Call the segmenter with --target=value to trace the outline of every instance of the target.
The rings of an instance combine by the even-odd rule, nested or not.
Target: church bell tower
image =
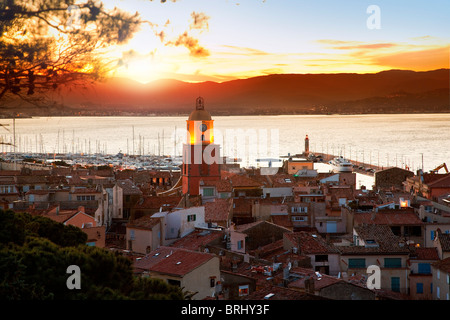
[[[201,96],[196,99],[196,108],[191,113],[187,121],[187,140],[183,147],[182,185],[183,194],[194,195],[199,195],[200,181],[215,180],[220,180],[220,150],[219,145],[214,144],[214,134],[213,121],[210,114],[204,107],[204,100]]]

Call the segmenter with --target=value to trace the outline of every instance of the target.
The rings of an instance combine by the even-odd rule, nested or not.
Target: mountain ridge
[[[68,112],[108,114],[187,114],[195,107],[195,99],[201,95],[205,100],[205,107],[213,114],[241,114],[324,113],[354,113],[375,112],[374,101],[380,101],[380,108],[377,112],[426,112],[430,109],[440,113],[449,110],[450,69],[439,69],[427,71],[419,71],[392,69],[374,73],[271,74],[242,79],[237,79],[220,82],[209,81],[192,83],[174,79],[161,79],[143,84],[132,79],[110,78],[105,81],[84,86],[66,86],[60,89],[58,94],[54,95],[58,105],[62,108],[66,108]],[[367,111],[363,107],[370,101],[371,106]],[[428,97],[429,105],[421,96]],[[411,104],[412,108],[408,110],[407,105]]]

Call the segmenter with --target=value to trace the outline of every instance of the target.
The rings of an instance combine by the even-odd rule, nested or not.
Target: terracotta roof
[[[444,233],[439,229],[437,229],[437,237],[442,249],[442,251],[447,252],[449,252],[450,250],[450,234]]]
[[[233,187],[233,188],[252,187],[261,187],[264,185],[261,183],[256,181],[245,175],[241,174],[234,174],[229,177],[229,178]]]
[[[233,203],[233,198],[227,199],[220,199],[216,198],[211,202],[207,202],[204,204],[205,208],[205,222],[212,222],[225,221],[229,219]]]
[[[171,244],[170,247],[184,248],[185,249],[194,251],[198,251],[201,247],[206,245],[210,243],[218,238],[222,238],[225,234],[221,231],[205,230],[196,230],[187,235]]]
[[[133,207],[136,209],[158,209],[165,205],[167,205],[164,207],[170,208],[170,209],[178,205],[181,199],[181,196],[145,196]]]
[[[17,185],[18,184],[42,184],[47,182],[47,180],[46,176],[17,176],[15,177]]]
[[[381,225],[372,224],[368,225],[363,225],[355,226],[354,229],[360,238],[365,242],[367,246],[355,246],[364,252],[367,251],[390,252],[409,252],[409,250],[406,246],[406,244],[402,247],[399,245],[400,237],[394,235],[391,229],[388,225]],[[374,243],[368,244],[369,239],[375,242]]]
[[[251,215],[252,207],[252,200],[243,198],[237,198],[233,199],[233,214],[236,215]]]
[[[340,253],[334,245],[328,243],[317,233],[313,232],[299,231],[301,232],[287,233],[283,234],[293,245],[299,249],[299,253],[304,255],[311,254],[319,254]]]
[[[438,188],[450,188],[450,174],[446,174],[445,176],[440,178],[429,183],[428,184],[429,187]]]
[[[142,195],[142,191],[129,179],[126,179],[122,180],[118,180],[117,182],[119,187],[120,186],[123,190],[123,195]]]
[[[99,194],[102,192],[95,190],[97,189],[91,188],[76,188],[72,191],[70,192],[73,194],[90,194],[95,193]]]
[[[374,213],[375,217],[372,221],[372,212],[359,212],[355,213],[354,218],[355,225],[362,224],[371,224],[394,225],[421,225],[424,223],[414,212],[412,208],[411,210],[405,209],[395,210],[394,209],[390,210],[381,211]]]
[[[227,179],[222,179],[220,180],[201,180],[200,183],[201,186],[213,186],[215,187],[217,192],[232,192],[232,188],[231,181]]]
[[[289,215],[271,215],[271,220],[274,224],[287,228],[292,228],[293,226],[293,224],[290,218],[289,219]]]
[[[183,276],[187,274],[205,263],[216,257],[215,255],[203,252],[193,251],[175,247],[167,247],[164,246],[152,251],[140,260],[135,261],[134,265],[135,269],[143,271],[147,270],[152,272],[177,276]]]
[[[436,262],[431,265],[436,268],[445,272],[450,273],[450,257]]]
[[[80,229],[87,234],[88,238],[87,237],[87,242],[93,242],[91,241],[100,242],[102,246],[103,245],[104,245],[106,234],[105,230],[105,226],[101,226],[97,227],[93,227]]]
[[[315,295],[302,292],[292,289],[279,286],[267,285],[259,288],[247,296],[241,298],[244,300],[304,300],[328,300],[328,299]]]
[[[439,256],[436,248],[434,247],[411,247],[410,250],[411,250],[410,259],[413,260],[439,260]]]
[[[48,190],[43,190],[33,189],[35,190],[30,190],[24,194],[28,195],[32,194],[39,195],[45,195],[50,193],[50,191]]]
[[[314,289],[319,290],[339,282],[344,281],[335,277],[324,274],[317,275],[314,270],[305,268],[298,267],[294,267],[290,269],[290,274],[300,275],[298,276],[302,277],[288,284],[288,288],[294,288],[305,289],[305,281],[308,277],[314,280]]]
[[[127,228],[143,229],[150,230],[154,227],[159,223],[160,223],[160,219],[158,218],[153,218],[150,216],[143,216],[143,217],[133,220],[129,221],[127,224]]]

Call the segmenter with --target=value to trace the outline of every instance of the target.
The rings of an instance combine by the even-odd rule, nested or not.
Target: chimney
[[[79,206],[78,209],[79,213],[80,211],[84,213],[85,213],[85,207],[83,206]]]

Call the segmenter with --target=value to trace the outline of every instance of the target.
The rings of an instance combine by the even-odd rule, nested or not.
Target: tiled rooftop
[[[330,254],[339,252],[335,246],[326,242],[318,233],[312,232],[301,231],[299,232],[289,233],[285,233],[284,236],[286,238],[291,242],[294,247],[298,247],[299,253],[304,255],[313,254]]]
[[[175,247],[169,247],[164,246],[152,251],[141,259],[134,262],[134,267],[136,271],[147,271],[170,275],[177,276],[183,276],[210,260],[216,257],[215,255],[203,252],[193,251]]]

